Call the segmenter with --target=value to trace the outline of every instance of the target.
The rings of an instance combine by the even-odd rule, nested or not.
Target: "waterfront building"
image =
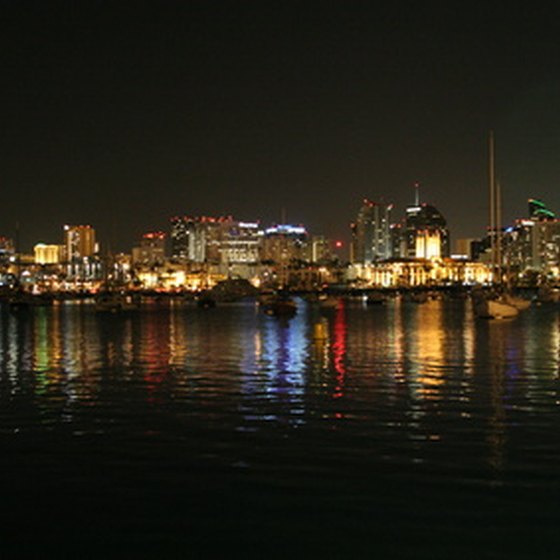
[[[465,259],[394,259],[367,265],[359,263],[349,266],[347,280],[358,287],[365,288],[381,287],[392,288],[434,287],[438,286],[483,284],[489,281],[491,275],[489,267],[482,263],[464,260]]]
[[[390,216],[393,205],[364,199],[363,203],[358,213],[355,223],[352,224],[352,251],[351,249],[352,262],[367,264],[392,257],[392,248],[390,226]]]

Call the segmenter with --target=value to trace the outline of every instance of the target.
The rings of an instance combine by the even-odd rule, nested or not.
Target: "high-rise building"
[[[189,256],[189,250],[190,240],[194,226],[194,221],[189,217],[171,217],[171,230],[170,234],[171,244],[171,258],[178,260],[187,260]]]
[[[502,237],[502,255],[507,266],[521,272],[532,271],[547,275],[552,274],[556,276],[560,270],[560,220],[555,218],[555,214],[546,207],[542,201],[535,199],[529,199],[529,219],[518,219],[513,226],[506,229]]]
[[[530,219],[543,220],[551,220],[555,219],[555,214],[550,210],[546,207],[546,205],[540,200],[532,198],[528,200],[529,216]]]
[[[255,264],[259,262],[260,258],[260,252],[264,233],[257,222],[239,222],[235,221],[224,228],[223,235],[219,245],[220,259],[221,263],[226,264]]]
[[[440,258],[449,256],[449,232],[446,221],[442,214],[434,206],[423,203],[424,204],[415,204],[407,207],[406,212],[404,234],[404,242],[405,256],[409,258]]]
[[[392,248],[390,226],[390,215],[393,205],[375,202],[365,199],[360,209],[356,220],[352,227],[352,262],[367,264],[377,261],[390,258],[392,255]]]
[[[64,235],[65,257],[68,262],[94,256],[98,251],[95,234],[95,230],[89,225],[64,225]]]
[[[234,224],[233,218],[229,216],[213,217],[204,216],[198,217],[175,217],[171,219],[171,255],[173,259],[193,263],[220,263],[220,253],[221,243],[230,227]]]
[[[308,253],[307,260],[312,263],[328,263],[332,261],[334,257],[333,252],[331,249],[331,241],[322,235],[313,235],[308,244]]]
[[[308,235],[305,227],[285,224],[281,224],[265,229],[262,250],[262,259],[266,261],[272,261],[278,264],[287,264],[294,261],[301,261],[305,260],[305,254]]]
[[[136,265],[149,266],[160,265],[165,262],[165,251],[166,233],[159,231],[154,232],[149,232],[144,234],[141,239],[139,247],[134,247],[132,251],[132,262]]]

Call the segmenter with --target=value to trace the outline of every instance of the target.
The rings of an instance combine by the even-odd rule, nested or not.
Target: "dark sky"
[[[279,221],[284,208],[288,221],[306,224],[311,232],[348,240],[350,223],[364,197],[395,202],[399,216],[413,199],[413,182],[421,182],[421,198],[439,208],[447,218],[453,238],[482,235],[487,219],[487,133],[495,130],[497,170],[504,193],[504,221],[525,215],[528,196],[542,197],[553,210],[560,211],[560,33],[557,26],[559,8],[543,3],[523,3],[521,7],[496,2],[472,6],[456,2],[249,2],[237,1],[165,2],[67,2],[0,1],[1,118],[0,177],[3,196],[0,208],[0,234],[13,236],[18,220],[23,250],[38,242],[60,242],[63,223],[90,223],[117,249],[128,250],[144,230],[167,229],[170,215],[230,214],[245,220]]]

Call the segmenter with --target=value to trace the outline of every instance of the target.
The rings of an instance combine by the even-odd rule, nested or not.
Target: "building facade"
[[[352,251],[351,258],[352,262],[367,264],[377,261],[387,259],[392,256],[392,239],[390,227],[390,216],[393,205],[375,202],[365,199],[358,213],[356,220],[352,226]]]
[[[438,209],[431,205],[421,204],[408,206],[406,209],[405,221],[402,242],[403,246],[401,250],[404,254],[402,256],[409,258],[421,258],[428,259],[449,257],[450,253],[449,247],[450,241],[449,231],[446,220]]]

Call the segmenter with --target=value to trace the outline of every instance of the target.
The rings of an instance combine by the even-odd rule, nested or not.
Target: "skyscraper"
[[[358,213],[356,221],[352,226],[352,261],[356,263],[368,264],[376,261],[391,258],[392,254],[392,249],[390,229],[390,215],[393,205],[391,204],[379,203],[364,199],[363,203]]]
[[[233,218],[229,216],[211,217],[207,216],[193,217],[184,216],[171,218],[171,255],[173,259],[194,263],[219,263],[221,242],[229,228],[233,225]]]

